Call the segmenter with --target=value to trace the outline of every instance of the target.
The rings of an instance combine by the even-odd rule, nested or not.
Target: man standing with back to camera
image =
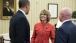
[[[9,35],[11,40],[11,43],[30,43],[30,28],[29,23],[26,17],[26,16],[29,12],[30,8],[30,4],[29,0],[19,0],[19,9],[12,17],[10,21]]]
[[[60,11],[60,15],[59,18],[62,23],[62,24],[57,31],[55,39],[55,42],[53,43],[76,43],[76,25],[72,23],[71,18],[72,20],[72,10],[69,8],[64,8]]]

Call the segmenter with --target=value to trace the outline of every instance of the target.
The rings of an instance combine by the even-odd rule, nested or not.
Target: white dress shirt
[[[56,27],[57,28],[58,28],[64,23],[71,20],[72,19],[67,19],[69,20],[66,20],[62,22],[59,21],[61,20],[58,20]]]
[[[59,28],[62,24],[62,23],[59,19],[56,26],[56,28]]]
[[[7,6],[7,9],[10,13],[10,10]]]

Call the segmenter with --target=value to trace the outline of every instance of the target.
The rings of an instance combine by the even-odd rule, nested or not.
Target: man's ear
[[[27,3],[26,8],[28,8],[28,4]]]

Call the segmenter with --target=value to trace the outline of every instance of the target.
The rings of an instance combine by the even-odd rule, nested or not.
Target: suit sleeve
[[[51,38],[52,43],[54,43],[55,35],[54,26],[52,26],[51,31],[50,40]]]
[[[35,24],[33,34],[31,39],[31,43],[35,43],[36,34],[35,30],[36,26]]]
[[[68,34],[65,32],[67,31],[62,29],[64,28],[59,28],[56,34],[55,41],[55,43],[67,43],[68,38]]]

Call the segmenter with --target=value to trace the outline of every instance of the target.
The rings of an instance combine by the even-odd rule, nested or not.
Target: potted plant
[[[76,17],[76,11],[73,11],[72,15],[73,13],[72,18],[75,19]]]
[[[72,21],[75,22],[76,22],[76,11],[73,11],[72,14]]]

